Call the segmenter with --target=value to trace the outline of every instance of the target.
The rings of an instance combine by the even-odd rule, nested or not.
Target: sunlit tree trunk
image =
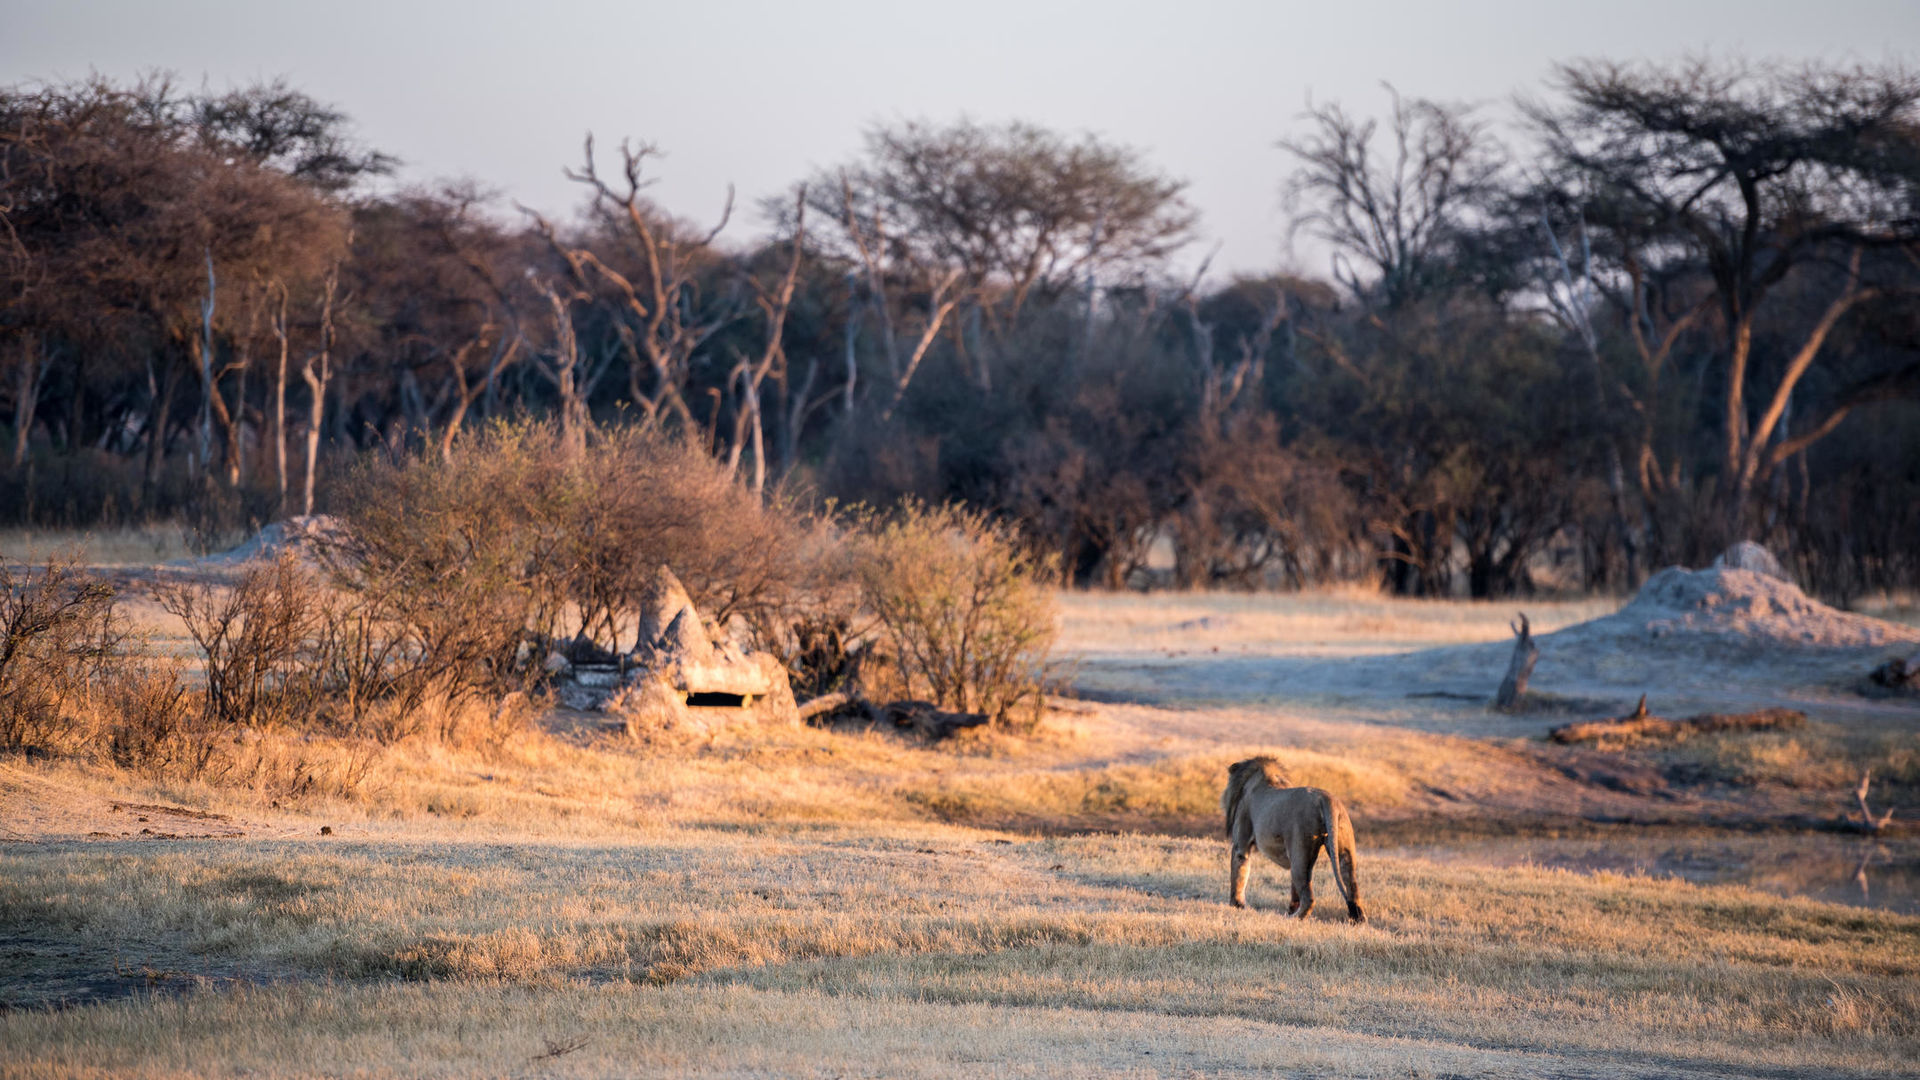
[[[306,435],[305,471],[302,510],[303,515],[311,515],[314,511],[317,460],[324,412],[325,396],[331,376],[331,354],[334,343],[334,307],[337,289],[339,268],[337,264],[330,271],[325,283],[321,316],[319,351],[303,360],[302,376],[310,392],[309,420]]]

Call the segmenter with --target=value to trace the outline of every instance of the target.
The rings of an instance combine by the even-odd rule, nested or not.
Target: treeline
[[[549,221],[469,184],[382,191],[393,160],[356,142],[346,116],[281,83],[190,95],[161,80],[16,86],[0,92],[0,409],[11,428],[0,515],[13,524],[92,525],[181,515],[213,533],[323,506],[340,462],[360,453],[448,453],[460,434],[497,417],[544,415],[577,442],[617,424],[706,446],[745,491],[871,502],[961,500],[1007,519],[1081,584],[1140,584],[1155,545],[1171,545],[1174,584],[1244,586],[1374,578],[1405,594],[1496,596],[1532,590],[1544,565],[1563,583],[1620,590],[1666,563],[1700,564],[1735,538],[1762,540],[1820,592],[1838,598],[1920,582],[1920,78],[1901,66],[1802,67],[1704,61],[1661,67],[1585,62],[1562,66],[1509,143],[1474,109],[1397,96],[1380,123],[1322,105],[1283,143],[1292,173],[1276,177],[1302,230],[1334,255],[1329,277],[1189,275],[1199,225],[1180,184],[1128,148],[1024,125],[898,123],[870,129],[860,155],[756,206],[770,238],[745,240],[730,191],[690,219],[647,197],[661,155],[649,144],[587,145],[570,172],[584,199],[574,219]]]

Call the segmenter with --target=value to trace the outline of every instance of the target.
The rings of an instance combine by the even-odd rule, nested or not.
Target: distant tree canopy
[[[1701,563],[1734,538],[1761,539],[1830,597],[1920,582],[1920,77],[1901,64],[1796,67],[1729,61],[1568,63],[1520,106],[1526,149],[1502,145],[1484,111],[1387,92],[1383,119],[1324,103],[1279,137],[1290,171],[1276,179],[1301,231],[1333,255],[1326,279],[1278,273],[1214,282],[1193,276],[1201,225],[1178,180],[1129,147],[1025,124],[906,121],[873,126],[858,153],[760,204],[772,230],[757,240],[735,225],[730,191],[689,220],[651,200],[655,147],[587,148],[570,170],[587,202],[572,221],[515,212],[473,182],[375,191],[396,161],[359,141],[347,116],[282,81],[191,95],[162,79],[21,85],[0,90],[0,414],[10,435],[0,514],[13,521],[74,525],[175,515],[217,532],[325,503],[330,460],[417,445],[447,457],[461,434],[494,418],[551,413],[568,440],[596,439],[606,423],[664,432],[712,452],[746,492],[861,501],[962,499],[1009,521],[1084,584],[1295,585],[1359,577],[1407,594],[1499,596],[1551,585],[1624,589],[1667,562]]]

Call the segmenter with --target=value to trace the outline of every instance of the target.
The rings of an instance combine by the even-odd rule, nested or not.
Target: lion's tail
[[[1363,924],[1367,919],[1360,904],[1354,864],[1354,835],[1350,819],[1343,806],[1329,795],[1322,793],[1320,800],[1326,848],[1338,888],[1347,904],[1350,921]]]

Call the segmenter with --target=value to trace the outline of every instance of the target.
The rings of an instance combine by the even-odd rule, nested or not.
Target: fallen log
[[[1796,710],[1771,708],[1741,713],[1704,713],[1677,720],[1650,715],[1644,693],[1631,716],[1572,723],[1555,728],[1549,732],[1549,739],[1560,744],[1594,743],[1611,749],[1650,743],[1682,742],[1696,735],[1725,732],[1794,729],[1805,725],[1805,714]]]
[[[843,692],[834,692],[815,697],[797,706],[797,714],[800,721],[807,722],[818,716],[835,712],[852,702],[852,696]]]
[[[991,718],[985,714],[975,713],[949,712],[930,702],[914,700],[892,702],[880,707],[878,711],[881,717],[900,729],[910,729],[932,741],[936,741],[950,737],[959,730],[986,725]]]

